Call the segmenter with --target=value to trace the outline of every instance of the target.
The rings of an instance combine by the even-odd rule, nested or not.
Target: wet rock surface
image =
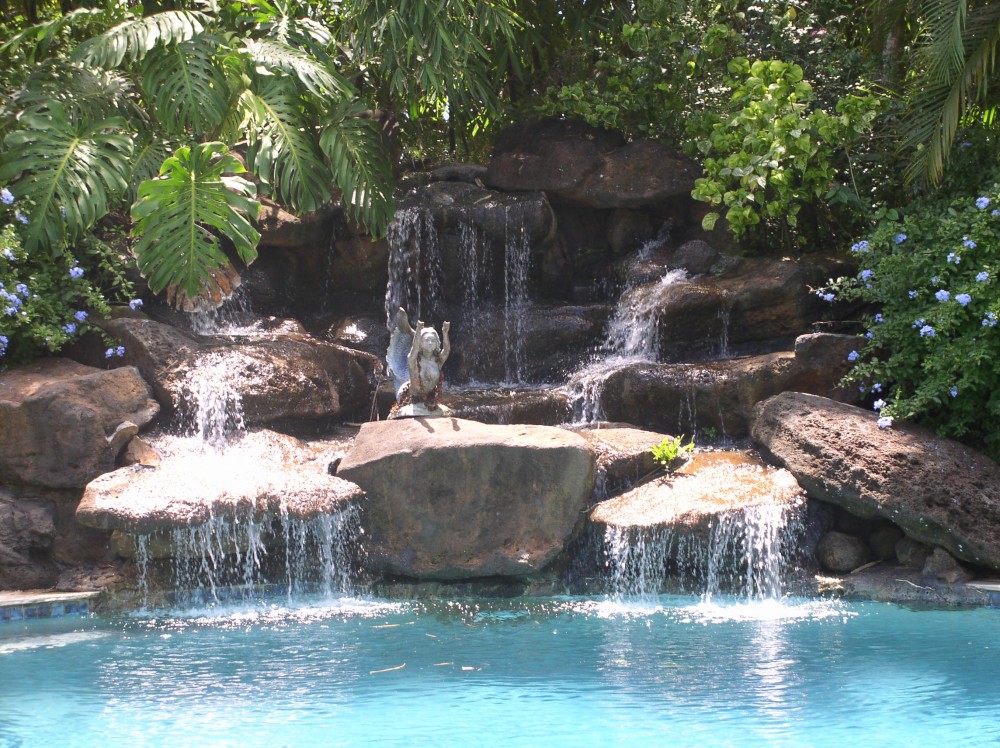
[[[305,519],[336,511],[346,503],[359,501],[363,494],[355,484],[329,474],[329,464],[335,457],[332,451],[322,446],[311,448],[291,436],[263,430],[248,433],[233,441],[223,453],[189,439],[163,438],[153,443],[162,458],[157,467],[135,464],[103,475],[88,484],[76,512],[77,521],[89,527],[139,534],[148,534],[167,529],[201,524],[213,517],[233,517],[250,515],[283,514],[296,519]]]
[[[877,428],[877,413],[812,395],[787,391],[758,405],[752,432],[753,440],[772,461],[792,472],[811,497],[834,503],[861,517],[883,517],[897,524],[910,538],[943,548],[960,560],[995,569],[1000,568],[1000,467],[978,452],[921,428],[898,422],[888,429]]]
[[[113,468],[118,453],[124,445],[113,438],[116,431],[125,421],[137,427],[145,426],[158,414],[159,408],[148,386],[133,366],[103,371],[64,359],[45,359],[30,365],[0,373],[0,483],[17,483],[60,488],[82,487],[93,478]]]
[[[233,336],[198,337],[150,319],[123,318],[106,322],[107,329],[125,343],[128,363],[134,363],[153,386],[160,403],[166,408],[193,411],[200,381],[241,399],[244,420],[247,425],[260,425],[293,421],[344,420],[369,410],[376,371],[381,370],[382,362],[373,355],[315,339],[303,333],[253,336]]]
[[[558,555],[579,524],[592,496],[596,471],[595,454],[583,438],[562,429],[539,426],[493,426],[454,418],[398,420],[365,424],[338,470],[338,475],[358,484],[368,494],[361,513],[369,564],[379,571],[410,577],[441,580],[499,576],[523,577],[538,571]]]
[[[789,472],[764,465],[760,460],[740,452],[707,452],[696,454],[679,470],[633,489],[597,505],[590,514],[591,522],[621,528],[683,527],[686,534],[707,536],[721,514],[763,506],[771,507],[796,506],[804,502],[804,494]]]

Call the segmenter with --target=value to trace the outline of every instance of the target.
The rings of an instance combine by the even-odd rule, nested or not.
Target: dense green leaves
[[[77,238],[107,212],[114,201],[124,195],[128,187],[132,141],[125,133],[126,123],[123,118],[113,117],[97,121],[71,122],[61,104],[52,101],[46,111],[23,115],[19,128],[7,135],[0,161],[0,182],[12,181],[11,189],[16,196],[26,198],[32,203],[31,219],[24,229],[25,246],[30,252],[40,248],[60,252],[65,241]]]
[[[140,268],[154,293],[174,285],[190,299],[215,292],[219,284],[220,274],[230,263],[221,248],[217,232],[231,240],[240,258],[248,264],[256,257],[256,246],[260,236],[249,220],[256,217],[260,205],[252,197],[255,191],[251,183],[235,175],[245,171],[243,164],[227,153],[224,143],[208,142],[190,148],[182,147],[162,165],[159,178],[143,182],[138,191],[138,200],[131,206],[137,240],[134,249]]]

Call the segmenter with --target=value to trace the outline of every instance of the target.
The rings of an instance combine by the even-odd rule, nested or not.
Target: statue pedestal
[[[418,403],[403,406],[393,410],[389,415],[387,419],[416,418],[420,417],[427,418],[452,417],[453,413],[449,407],[440,404],[432,410],[423,404]]]

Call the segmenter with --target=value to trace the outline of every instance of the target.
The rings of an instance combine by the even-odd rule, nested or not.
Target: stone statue
[[[432,326],[426,326],[418,319],[415,329],[411,326],[406,312],[401,307],[396,315],[387,355],[387,361],[396,391],[396,404],[390,413],[389,418],[414,417],[432,417],[451,416],[451,410],[439,404],[443,380],[443,366],[450,353],[450,342],[449,338],[450,322],[443,322],[441,337]]]

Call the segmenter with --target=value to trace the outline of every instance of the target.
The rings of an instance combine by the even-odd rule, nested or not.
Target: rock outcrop
[[[497,189],[515,191],[544,191],[551,200],[572,205],[596,209],[630,208],[659,203],[673,197],[689,195],[700,172],[695,163],[675,150],[651,141],[637,141],[626,143],[620,134],[598,129],[573,120],[543,119],[509,128],[498,138],[485,180],[488,185]]]
[[[499,576],[523,577],[538,571],[555,558],[578,527],[592,496],[596,470],[595,454],[582,437],[562,429],[537,426],[490,426],[458,418],[398,420],[366,423],[339,468],[338,475],[360,485],[368,495],[361,512],[368,560],[379,571],[410,577],[441,580]]]
[[[159,413],[159,406],[152,398],[150,389],[134,367],[128,366],[111,370],[96,369],[65,359],[45,359],[32,364],[0,373],[0,483],[17,483],[60,488],[81,488],[95,477],[114,468],[117,455],[125,443],[114,434],[125,421],[138,428],[147,424]]]
[[[157,397],[163,407],[193,412],[200,382],[210,382],[218,389],[225,389],[241,400],[244,420],[247,425],[262,425],[292,421],[345,420],[370,407],[375,375],[383,363],[373,355],[315,339],[305,334],[280,334],[273,337],[198,337],[150,319],[140,318],[121,318],[106,322],[106,329],[124,342],[127,351],[126,362],[134,364],[153,385]]]
[[[136,464],[103,475],[88,484],[76,512],[77,521],[89,527],[143,534],[204,523],[213,517],[230,519],[243,516],[282,515],[297,519],[309,519],[320,514],[334,512],[349,502],[357,502],[363,494],[356,485],[330,475],[327,468],[333,456],[324,450],[314,451],[292,437],[268,431],[246,433],[220,453],[191,439],[162,438],[154,444],[161,455],[160,465],[153,467]]]
[[[915,426],[898,422],[888,429],[879,429],[875,413],[817,396],[787,391],[763,402],[756,408],[752,434],[755,443],[776,463],[792,472],[811,497],[836,504],[861,517],[885,517],[900,527],[911,539],[941,547],[960,560],[1000,570],[1000,467],[976,451]]]
[[[602,525],[623,528],[646,528],[659,527],[682,528],[685,534],[707,536],[720,515],[761,506],[792,507],[800,505],[804,498],[802,490],[788,471],[769,467],[746,454],[735,452],[708,452],[695,454],[689,462],[673,473],[642,485],[597,505],[590,514],[591,521]]]

